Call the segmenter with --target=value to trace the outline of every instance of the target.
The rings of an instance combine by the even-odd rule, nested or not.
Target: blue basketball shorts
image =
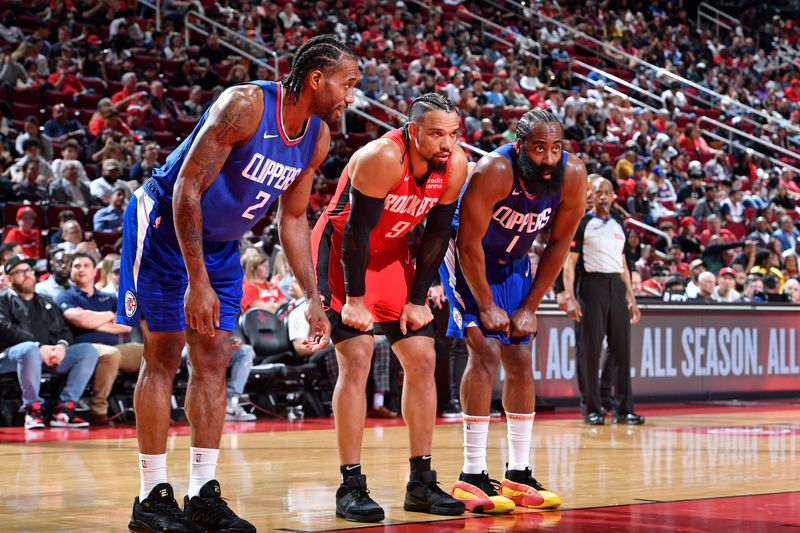
[[[185,330],[184,298],[188,283],[188,276],[175,232],[171,200],[162,196],[151,181],[147,181],[132,197],[125,212],[123,226],[123,244],[118,292],[117,322],[134,327],[142,320],[146,321],[149,330],[159,332],[173,332]],[[243,272],[240,264],[239,245],[238,241],[222,242],[203,241],[203,247],[206,267],[211,285],[220,300],[220,329],[234,332],[241,305]],[[204,224],[215,223],[204,219]]]
[[[486,330],[480,322],[478,306],[469,288],[456,258],[455,241],[451,239],[445,258],[439,269],[440,276],[450,307],[450,314],[447,331],[449,337],[463,338],[466,327],[479,327],[485,337],[494,338],[506,345],[515,344],[529,344],[530,336],[509,338],[503,333]],[[528,294],[532,285],[532,278],[529,257],[523,257],[510,260],[505,264],[487,257],[486,266],[486,275],[495,305],[504,310],[509,316],[520,307]]]

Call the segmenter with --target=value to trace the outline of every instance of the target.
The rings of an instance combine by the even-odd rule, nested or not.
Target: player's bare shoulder
[[[238,147],[246,144],[257,130],[264,110],[263,95],[262,89],[258,86],[253,84],[244,84],[231,87],[225,90],[214,103],[209,111],[206,127],[220,142]]]
[[[502,155],[495,152],[490,152],[482,157],[475,165],[470,175],[467,194],[478,194],[497,201],[508,195],[513,187],[514,169],[510,160]]]
[[[402,179],[405,166],[404,157],[408,157],[392,139],[379,138],[370,142],[355,152],[348,164],[348,172],[350,177],[354,182],[368,179],[372,180],[388,181],[394,183]]]
[[[564,173],[564,183],[563,187],[562,198],[573,195],[581,195],[582,198],[585,194],[587,179],[587,171],[584,162],[577,156],[570,153],[568,156]]]

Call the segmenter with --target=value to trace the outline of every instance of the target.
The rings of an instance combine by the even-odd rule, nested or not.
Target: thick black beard
[[[537,196],[545,196],[554,194],[560,191],[564,180],[565,168],[563,157],[559,159],[558,163],[552,166],[542,165],[538,165],[530,159],[524,149],[519,151],[517,161],[522,180],[528,193]],[[543,179],[543,174],[548,172],[552,175],[549,180]]]
[[[446,171],[447,167],[447,161],[443,162],[433,161],[435,160],[428,160],[428,171],[431,173],[442,173]]]

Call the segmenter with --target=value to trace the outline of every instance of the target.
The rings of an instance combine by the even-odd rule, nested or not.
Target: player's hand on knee
[[[367,331],[373,328],[373,318],[370,312],[363,303],[363,298],[348,298],[347,303],[343,306],[341,315],[342,317],[342,322],[346,325],[362,331]]]
[[[522,307],[513,312],[510,318],[510,337],[527,337],[536,333],[537,329],[537,319],[535,311]]]
[[[200,333],[208,333],[212,338],[215,334],[215,328],[219,328],[220,314],[220,302],[218,296],[209,283],[190,283],[185,294],[184,312],[187,325]]]
[[[305,347],[313,352],[318,351],[324,348],[329,344],[331,327],[322,305],[318,300],[313,300],[306,308],[305,315],[309,325],[309,331],[308,338],[302,343]]]
[[[481,323],[486,330],[496,332],[500,332],[505,334],[508,336],[510,332],[510,325],[509,318],[506,312],[492,303],[490,306],[480,311],[479,316]]]
[[[427,305],[419,305],[408,303],[403,306],[399,320],[399,326],[402,334],[407,334],[409,326],[412,331],[418,330],[432,321],[433,317],[431,310]]]

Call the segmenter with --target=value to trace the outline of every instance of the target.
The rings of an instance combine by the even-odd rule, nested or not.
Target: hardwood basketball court
[[[599,531],[796,531],[800,526],[800,403],[786,401],[641,407],[648,423],[641,427],[584,425],[574,410],[539,415],[534,426],[533,453],[535,477],[562,497],[563,507],[557,512],[516,511],[513,515],[494,517],[468,514],[446,520],[401,510],[408,468],[406,432],[401,421],[372,423],[365,433],[363,463],[373,498],[385,507],[387,518],[383,525],[350,523],[334,517],[334,493],[338,484],[338,464],[332,420],[317,419],[295,422],[265,420],[227,424],[217,472],[229,504],[263,531],[314,532],[360,528],[396,531],[449,531],[462,529],[484,531]],[[28,430],[0,427],[0,532],[74,531],[126,531],[133,498],[138,492],[135,430],[129,425],[106,430]],[[461,424],[440,421],[435,433],[433,462],[443,487],[448,489],[462,466]],[[168,475],[181,501],[188,484],[188,427],[173,427],[168,443]],[[493,418],[489,438],[490,476],[502,478],[506,451],[505,420]]]

